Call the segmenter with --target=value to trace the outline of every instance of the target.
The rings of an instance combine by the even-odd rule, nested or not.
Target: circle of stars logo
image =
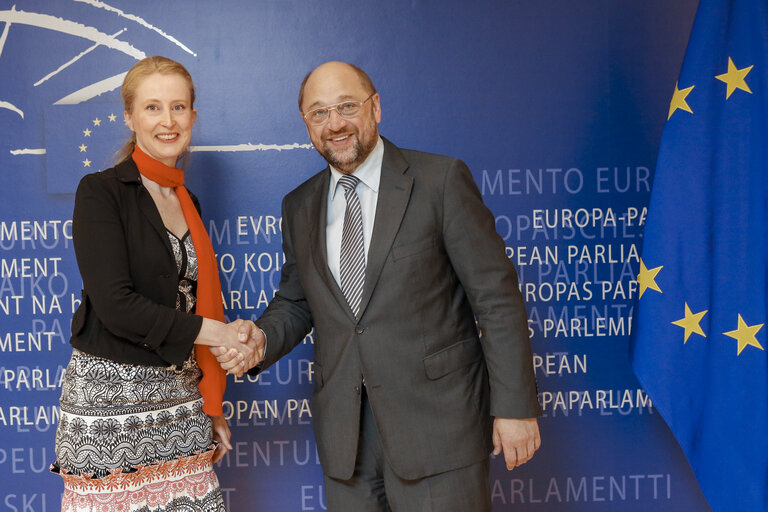
[[[78,147],[79,153],[86,153],[85,159],[81,161],[84,168],[91,168],[93,162],[87,157],[88,149],[91,138],[102,125],[102,118],[97,117],[92,120],[90,125],[86,128],[82,130],[83,138],[83,142]],[[110,113],[106,118],[109,123],[116,123],[117,117],[114,113]]]

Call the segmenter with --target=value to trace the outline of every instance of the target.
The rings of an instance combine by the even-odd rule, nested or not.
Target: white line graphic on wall
[[[46,155],[46,148],[37,148],[33,149],[25,148],[23,149],[11,150],[10,153],[15,156],[20,155]]]
[[[74,0],[74,1],[83,3],[115,13],[120,16],[140,24],[146,28],[150,29],[178,46],[188,53],[196,57],[198,55],[192,51],[178,40],[152,25],[147,22],[142,18],[132,14],[128,14],[121,10],[97,0]]]
[[[34,84],[35,87],[41,84],[65,69],[77,61],[84,56],[100,46],[101,46],[101,43],[95,43],[92,46],[80,53],[58,68],[44,77]],[[123,28],[123,29],[110,36],[111,37],[117,37],[128,29]]]
[[[0,101],[0,108],[10,110],[16,113],[21,116],[22,120],[24,117],[24,112],[14,105],[8,102],[4,101]]]
[[[146,57],[145,53],[126,42],[117,39],[92,27],[79,23],[50,15],[15,10],[15,6],[10,10],[0,11],[0,22],[29,25],[60,32],[84,38],[121,52],[140,60]]]
[[[229,145],[195,146],[189,146],[189,152],[228,152],[251,151],[262,151],[275,150],[280,151],[298,149],[311,149],[314,147],[310,144],[301,144],[297,143],[277,145],[275,144],[259,144],[245,143],[247,144]]]
[[[298,149],[313,149],[312,144],[291,143],[291,144],[259,144],[246,143],[248,144],[228,145],[194,146],[189,147],[189,152],[227,152],[250,151],[269,151],[271,150],[282,151]],[[9,150],[13,156],[23,155],[42,155],[46,154],[46,148],[34,149],[24,149]]]
[[[92,98],[121,87],[124,78],[127,72],[123,72],[90,85],[76,91],[62,98],[54,103],[54,105],[71,105],[81,103]]]
[[[9,31],[11,24],[10,22],[6,22],[2,35],[0,35],[0,55],[1,57],[2,53]]]
[[[117,50],[138,60],[145,58],[146,54],[129,43],[116,38],[128,29],[123,29],[111,35],[102,32],[94,27],[85,25],[74,21],[46,14],[17,10],[15,5],[9,10],[0,11],[0,23],[5,23],[3,31],[0,35],[0,56],[8,36],[11,24],[29,25],[59,32],[83,38],[95,42],[92,46],[34,84],[38,86],[62,71],[99,46],[103,46]],[[71,93],[55,102],[56,105],[82,103],[92,98],[119,88],[126,73],[122,73],[101,80]],[[122,11],[97,0],[75,0],[116,14],[154,31],[192,55],[197,56],[190,49],[173,37],[167,34],[140,17]]]

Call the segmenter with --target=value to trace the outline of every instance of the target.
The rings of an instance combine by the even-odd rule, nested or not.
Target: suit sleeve
[[[513,265],[507,258],[503,241],[496,231],[494,216],[484,204],[481,195],[467,166],[462,161],[454,160],[445,177],[443,200],[443,226],[445,246],[454,269],[467,295],[477,320],[489,375],[491,394],[491,415],[505,418],[530,418],[541,414],[533,368],[525,307],[518,285],[517,275]]]
[[[107,181],[96,175],[89,175],[82,179],[76,194],[73,218],[73,240],[78,265],[86,292],[94,311],[106,329],[116,336],[154,352],[170,364],[182,364],[189,352],[202,324],[202,317],[177,311],[173,308],[159,304],[135,291],[129,268],[129,250],[136,250],[129,247],[122,222],[117,194],[110,190]]]
[[[298,209],[292,209],[287,206],[288,196],[283,201],[282,209],[283,227],[282,237],[285,261],[281,271],[281,278],[278,291],[263,314],[256,323],[265,333],[267,341],[266,353],[262,364],[253,369],[248,373],[255,374],[273,364],[299,344],[310,331],[312,327],[312,317],[299,278],[293,246],[291,227],[290,212],[296,213]]]

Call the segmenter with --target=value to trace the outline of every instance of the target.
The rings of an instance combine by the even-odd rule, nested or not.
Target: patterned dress
[[[210,461],[213,455],[211,420],[202,410],[203,401],[198,386],[202,374],[192,354],[181,367],[153,367],[118,363],[74,350],[63,381],[60,420],[56,434],[55,451],[58,459],[51,469],[62,476],[65,486],[61,511],[66,512],[109,512],[118,511],[155,512],[186,511],[213,512],[225,511],[219,484]],[[179,270],[179,291],[177,295],[177,310],[194,311],[197,274],[197,260],[189,232],[181,240],[169,232],[169,236]]]

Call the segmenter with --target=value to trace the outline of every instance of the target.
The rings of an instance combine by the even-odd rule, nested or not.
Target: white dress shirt
[[[375,147],[365,160],[352,174],[361,180],[356,189],[361,205],[363,221],[363,231],[365,243],[365,256],[367,261],[374,223],[380,180],[384,149],[383,141],[379,138]],[[331,174],[330,187],[328,195],[326,236],[328,265],[337,283],[341,286],[340,277],[340,252],[346,204],[346,199],[342,187],[337,184],[343,174],[330,165]]]

